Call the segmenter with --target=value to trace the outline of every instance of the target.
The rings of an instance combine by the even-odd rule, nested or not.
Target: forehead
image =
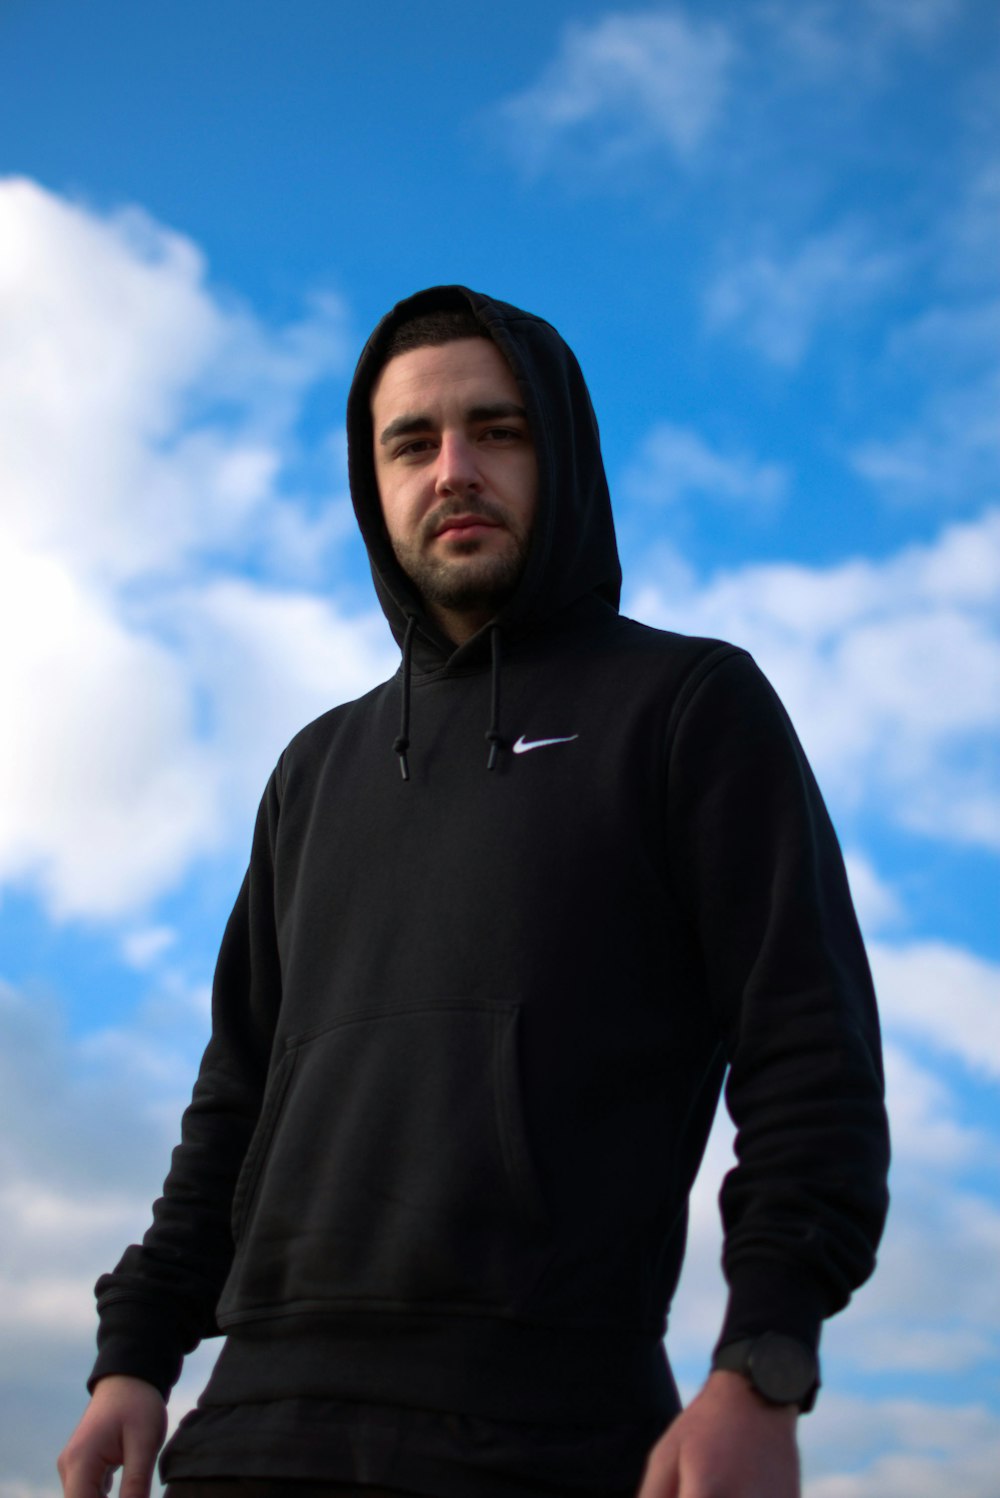
[[[453,340],[443,345],[422,347],[397,355],[383,367],[372,389],[370,405],[376,423],[408,412],[440,415],[446,407],[460,408],[484,403],[487,398],[520,401],[520,393],[511,368],[494,342],[484,337]]]

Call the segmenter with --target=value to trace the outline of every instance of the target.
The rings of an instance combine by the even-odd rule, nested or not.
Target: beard
[[[442,505],[426,516],[414,540],[392,539],[393,550],[400,565],[417,588],[425,604],[459,613],[495,612],[514,591],[522,574],[527,556],[530,534],[514,527],[508,515],[489,501],[479,499],[472,505],[466,500]],[[446,521],[457,514],[475,514],[500,527],[504,545],[498,550],[492,543],[488,550],[479,538],[463,541],[457,538],[447,543],[447,555],[432,550],[432,540]]]

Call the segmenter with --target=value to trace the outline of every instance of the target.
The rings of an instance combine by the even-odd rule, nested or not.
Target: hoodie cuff
[[[184,1354],[184,1345],[152,1308],[140,1302],[130,1301],[113,1305],[102,1312],[97,1338],[98,1356],[87,1383],[90,1393],[101,1378],[114,1374],[133,1376],[152,1384],[166,1400],[180,1375]]]
[[[748,1260],[730,1268],[728,1274],[730,1293],[722,1328],[716,1347],[771,1331],[794,1337],[817,1353],[822,1322],[827,1312],[827,1302],[820,1286],[813,1278],[794,1266],[771,1259]]]

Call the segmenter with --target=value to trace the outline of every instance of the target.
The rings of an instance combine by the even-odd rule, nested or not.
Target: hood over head
[[[392,334],[399,325],[430,310],[469,308],[508,361],[523,396],[536,452],[539,479],[538,504],[530,548],[521,580],[495,618],[507,636],[515,638],[588,594],[595,594],[616,609],[619,604],[621,577],[609,494],[601,453],[596,419],[577,359],[555,329],[541,318],[461,286],[439,286],[420,292],[399,302],[376,327],[361,354],[348,399],[347,420],[349,477],[354,507],[369,556],[377,594],[396,640],[402,644],[408,619],[414,615],[425,645],[433,645],[440,661],[456,650],[427,614],[416,589],[396,559],[383,522],[374,464],[370,398]]]

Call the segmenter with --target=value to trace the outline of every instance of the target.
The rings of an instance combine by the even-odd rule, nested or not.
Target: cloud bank
[[[282,563],[335,545],[345,529],[331,445],[329,499],[316,515],[287,492],[288,474],[303,456],[298,420],[306,393],[345,364],[344,307],[330,294],[316,298],[300,323],[273,329],[211,286],[200,251],[135,209],[103,216],[16,178],[0,183],[1,450],[4,454],[0,565],[0,629],[18,645],[0,659],[0,689],[11,725],[0,743],[0,771],[17,792],[0,810],[0,880],[38,891],[53,915],[112,919],[135,912],[178,883],[192,863],[234,837],[284,742],[305,720],[366,688],[390,670],[393,652],[380,614],[349,614],[326,597],[281,583]]]
[[[994,750],[1000,719],[1000,510],[988,510],[977,521],[947,527],[928,545],[910,545],[881,562],[858,559],[822,569],[793,564],[756,565],[720,574],[699,585],[676,558],[669,593],[652,571],[627,597],[629,613],[661,627],[733,640],[750,649],[783,698],[826,791],[843,814],[866,810],[924,836],[997,850],[1000,846],[1000,799]]]
[[[129,1019],[72,1035],[56,999],[7,986],[0,990],[0,1088],[18,1122],[0,1144],[0,1196],[9,1230],[3,1298],[4,1408],[45,1411],[54,1452],[78,1413],[91,1350],[93,1280],[144,1227],[196,1063],[206,1017],[204,989],[171,975],[178,934],[156,907],[209,853],[246,837],[254,800],[282,744],[308,717],[382,679],[397,663],[381,614],[350,606],[351,589],[289,583],[289,570],[325,554],[333,577],[346,514],[339,447],[324,435],[310,455],[329,475],[322,504],[305,504],[291,478],[303,456],[302,409],[311,388],[343,373],[345,307],[325,295],[293,326],[273,329],[212,285],[199,250],[139,213],[101,214],[20,181],[0,183],[0,312],[10,333],[1,356],[5,485],[0,504],[0,622],[13,648],[0,658],[0,688],[13,728],[0,742],[0,769],[19,792],[0,809],[0,883],[36,895],[53,919],[107,922],[130,969],[145,976],[147,1002]],[[955,849],[1000,847],[1000,805],[993,753],[1000,710],[1000,514],[993,499],[971,518],[876,560],[743,566],[700,579],[666,550],[633,582],[628,611],[659,626],[732,638],[752,649],[786,701],[852,845],[849,862],[886,1017],[888,1090],[896,1140],[895,1201],[880,1274],[859,1296],[845,1333],[829,1328],[830,1365],[868,1398],[827,1395],[806,1428],[808,1498],[881,1498],[938,1492],[943,1469],[969,1498],[992,1498],[997,1442],[989,1413],[968,1400],[944,1417],[931,1376],[978,1374],[997,1357],[999,1216],[982,1180],[997,1134],[965,1101],[997,1078],[998,967],[984,956],[909,929],[905,895],[887,882],[864,844],[871,825]],[[848,284],[835,255],[872,258],[871,295],[883,276],[870,241],[848,236],[732,273],[729,330],[778,366],[804,358],[823,302]],[[665,421],[650,433],[632,491],[648,505],[710,496],[747,506],[780,502],[790,480],[780,467]],[[670,1341],[688,1389],[697,1385],[722,1307],[716,1189],[731,1159],[731,1130],[720,1120],[693,1200],[689,1266]],[[736,55],[712,28],[668,14],[658,37],[713,81],[700,115],[677,94],[658,115],[644,105],[640,125],[679,159],[691,159],[715,129]],[[617,17],[566,44],[565,120],[612,120],[643,65],[633,48],[645,35]],[[950,309],[901,331],[898,357],[948,346],[958,381],[980,365],[953,351],[985,347],[974,316],[959,325]],[[10,1471],[32,1471],[16,1420],[1,1457]],[[793,292],[780,336],[769,296],[786,281]],[[905,1374],[914,1397],[884,1399],[884,1379]],[[1,1498],[45,1491],[9,1482]],[[177,1407],[193,1398],[193,1369]],[[630,125],[614,149],[633,149]],[[669,66],[653,45],[649,67]]]

